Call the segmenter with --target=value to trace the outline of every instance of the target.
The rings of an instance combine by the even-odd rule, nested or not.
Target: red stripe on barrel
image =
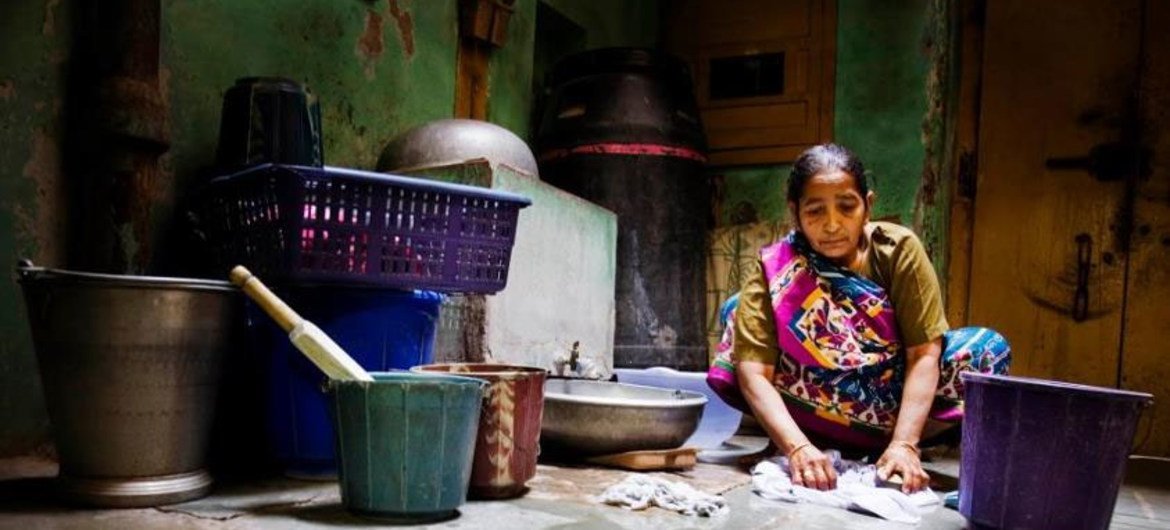
[[[658,156],[688,159],[706,163],[706,156],[702,153],[693,149],[681,147],[656,144],[638,143],[598,143],[578,146],[565,149],[554,149],[543,152],[539,157],[539,161],[549,161],[572,155],[587,154],[598,154],[640,156]]]

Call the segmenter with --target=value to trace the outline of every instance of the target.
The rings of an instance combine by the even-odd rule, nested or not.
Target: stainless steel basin
[[[548,379],[545,384],[545,403],[541,434],[541,449],[559,457],[589,456],[638,450],[667,449],[681,446],[695,431],[701,418],[707,398],[701,393],[607,382],[569,379]]]

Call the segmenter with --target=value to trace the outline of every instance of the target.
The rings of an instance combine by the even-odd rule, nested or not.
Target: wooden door
[[[977,180],[968,313],[970,323],[994,327],[1008,338],[1014,350],[1013,374],[1151,391],[1170,402],[1170,367],[1160,366],[1170,360],[1155,314],[1167,322],[1167,310],[1155,302],[1170,300],[1166,269],[1170,222],[1166,214],[1166,141],[1152,160],[1155,171],[1142,178],[1135,163],[1144,143],[1150,148],[1159,123],[1149,114],[1165,111],[1164,38],[1152,23],[1166,9],[1157,2],[1126,0],[1116,2],[1045,0],[1024,2],[986,2]],[[1158,417],[1155,437],[1141,452],[1170,454],[1170,417]]]
[[[1140,442],[1149,432],[1149,437],[1137,450],[1142,453],[1170,456],[1170,124],[1170,31],[1170,3],[1163,0],[1147,0],[1144,27],[1145,43],[1139,102],[1143,125],[1142,143],[1148,150],[1149,175],[1136,181],[1133,197],[1134,229],[1128,266],[1125,313],[1122,325],[1122,355],[1121,386],[1155,393],[1155,407],[1145,414],[1138,435]]]

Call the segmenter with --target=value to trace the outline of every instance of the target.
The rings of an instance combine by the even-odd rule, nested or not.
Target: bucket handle
[[[1152,399],[1142,401],[1142,408],[1147,408],[1149,412],[1149,419],[1145,433],[1142,437],[1140,442],[1136,443],[1131,449],[1130,454],[1134,454],[1148,442],[1152,434],[1153,427],[1156,423],[1157,411],[1157,403]]]
[[[23,279],[31,277],[41,268],[36,266],[30,258],[22,258],[17,261],[16,269],[19,276]]]

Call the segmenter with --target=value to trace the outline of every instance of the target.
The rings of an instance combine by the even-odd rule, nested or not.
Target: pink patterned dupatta
[[[781,357],[777,362],[774,382],[801,427],[854,445],[869,446],[881,443],[893,422],[900,397],[900,384],[887,384],[896,376],[900,376],[900,342],[893,308],[885,291],[876,283],[837,265],[813,251],[803,235],[792,231],[780,242],[762,249],[760,253],[775,318]],[[729,324],[708,374],[708,384],[731,405],[751,413],[739,390],[734,371],[733,329]]]

